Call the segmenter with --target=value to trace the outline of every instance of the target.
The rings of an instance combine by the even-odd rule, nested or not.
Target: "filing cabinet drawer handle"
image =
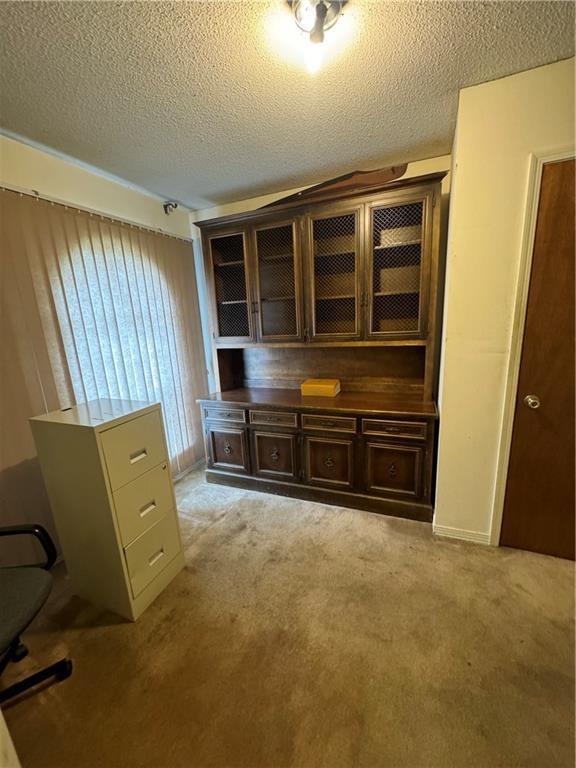
[[[138,515],[142,518],[144,517],[155,509],[156,509],[157,504],[156,506],[155,498],[148,503],[148,504],[143,506],[140,510]]]
[[[132,465],[144,459],[148,456],[147,448],[143,448],[130,455],[129,460]]]
[[[324,462],[325,467],[329,470],[330,470],[334,467],[335,463],[332,457],[327,457]]]
[[[401,431],[402,430],[398,427],[394,426],[388,426],[385,428],[387,432],[393,433],[397,433]]]
[[[275,422],[279,421],[279,418],[275,416],[268,416],[266,419],[267,422]]]
[[[393,462],[388,468],[388,473],[390,478],[394,479],[397,475],[397,470],[396,466]]]
[[[230,455],[232,452],[232,447],[229,442],[225,442],[224,446],[224,450],[225,454]]]
[[[318,425],[321,426],[328,427],[332,427],[336,426],[335,421],[323,420],[322,421],[318,421]]]
[[[271,460],[276,463],[279,459],[279,451],[277,447],[274,447],[271,452],[270,457],[271,455]]]
[[[164,553],[164,548],[162,548],[149,558],[148,563],[149,567],[151,567],[160,560],[160,558],[164,556],[165,552]]]

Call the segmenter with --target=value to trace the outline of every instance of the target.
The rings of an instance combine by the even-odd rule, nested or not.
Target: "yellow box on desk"
[[[301,395],[306,396],[335,397],[340,391],[340,380],[336,379],[308,379],[301,384]]]

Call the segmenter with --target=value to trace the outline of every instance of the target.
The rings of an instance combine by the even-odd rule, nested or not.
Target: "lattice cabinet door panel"
[[[427,197],[388,204],[370,206],[369,229],[367,248],[368,273],[367,314],[367,337],[420,337],[425,335],[426,327],[425,307],[427,298],[428,255],[430,247],[427,222],[429,201]]]
[[[349,340],[359,338],[361,333],[360,321],[361,273],[359,262],[361,250],[360,208],[309,217],[308,231],[310,245],[308,257],[310,289],[309,305],[311,338]]]
[[[249,284],[247,250],[247,237],[243,231],[222,233],[209,237],[208,242],[212,271],[215,313],[214,322],[214,333],[217,341],[234,343],[251,341],[254,337]]]
[[[256,312],[258,341],[297,341],[303,338],[302,306],[301,289],[302,282],[298,232],[296,220],[285,222],[265,227],[256,227],[253,233],[257,306]]]

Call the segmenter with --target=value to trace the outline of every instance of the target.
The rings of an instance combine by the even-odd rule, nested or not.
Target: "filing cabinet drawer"
[[[372,435],[393,436],[409,439],[425,440],[427,436],[427,424],[424,422],[414,422],[391,420],[362,418],[362,430],[364,434]]]
[[[101,438],[109,479],[113,490],[117,489],[148,471],[166,459],[162,423],[160,411],[156,410],[103,432]]]
[[[132,591],[134,598],[138,596],[170,562],[180,550],[180,542],[175,512],[171,509],[168,514],[147,531],[125,548],[125,555]]]
[[[351,433],[356,433],[356,419],[353,417],[345,417],[317,415],[310,415],[304,414],[302,417],[302,428],[306,430],[327,431],[333,431]]]
[[[251,424],[262,425],[276,425],[286,427],[297,428],[297,414],[293,412],[284,412],[260,410],[251,410],[249,414]]]
[[[173,508],[174,504],[169,466],[164,462],[145,473],[135,480],[125,485],[113,494],[116,514],[123,545],[126,546],[158,521]]]
[[[204,408],[204,415],[205,419],[231,421],[241,423],[245,423],[245,413],[243,409],[235,408],[228,408],[220,406],[208,406]]]

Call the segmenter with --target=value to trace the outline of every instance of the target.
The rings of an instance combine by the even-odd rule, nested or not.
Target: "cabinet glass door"
[[[352,339],[360,335],[359,316],[359,298],[360,294],[358,260],[360,251],[359,234],[359,209],[332,215],[312,218],[310,235],[312,247],[310,255],[311,303],[312,325],[311,332],[312,338],[325,338]]]
[[[232,341],[249,341],[252,336],[251,311],[247,283],[245,235],[241,232],[218,235],[209,239],[213,273],[216,314],[216,335],[219,340]]]
[[[256,265],[258,308],[258,332],[260,340],[294,341],[302,337],[300,285],[300,266],[295,221],[290,221],[282,224],[267,227],[257,228],[254,233]]]
[[[421,311],[421,277],[423,242],[424,200],[395,205],[377,206],[371,209],[370,227],[369,280],[369,336],[417,336],[422,332]]]

